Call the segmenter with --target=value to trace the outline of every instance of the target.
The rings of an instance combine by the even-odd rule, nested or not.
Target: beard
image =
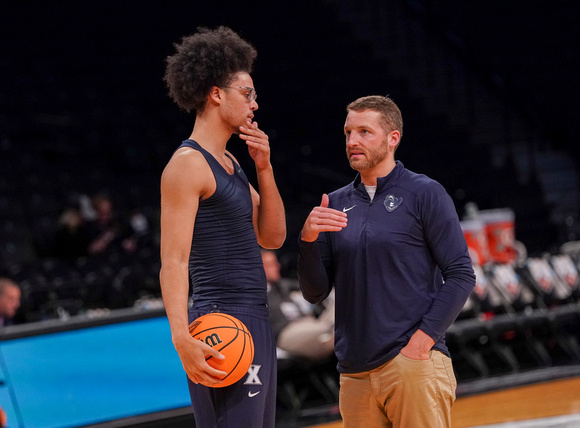
[[[353,158],[349,155],[347,149],[347,157],[351,168],[357,171],[363,171],[368,170],[374,167],[383,161],[387,157],[389,150],[388,144],[384,142],[379,148],[371,150],[366,150],[363,152],[365,156],[359,159]]]

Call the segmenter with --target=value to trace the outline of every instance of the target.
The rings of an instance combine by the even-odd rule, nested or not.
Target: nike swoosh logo
[[[343,208],[343,212],[346,212],[354,208],[355,207],[357,206],[355,205],[349,208]]]
[[[250,391],[248,393],[248,397],[252,398],[253,397],[259,394],[260,392],[261,391],[254,392],[254,393]]]

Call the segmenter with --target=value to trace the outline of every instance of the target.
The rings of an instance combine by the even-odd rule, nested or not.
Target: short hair
[[[177,53],[166,57],[166,68],[164,78],[171,98],[179,107],[187,112],[198,113],[204,110],[207,102],[207,97],[213,86],[226,86],[235,78],[235,74],[239,72],[251,72],[257,53],[253,46],[228,27],[221,26],[216,29],[211,29],[199,27],[195,34],[183,37],[179,44],[174,44]]]
[[[371,95],[359,98],[351,103],[347,106],[347,112],[354,111],[373,110],[379,112],[382,117],[382,126],[385,132],[388,133],[394,130],[398,130],[402,139],[403,132],[403,121],[401,111],[392,99],[388,96]]]

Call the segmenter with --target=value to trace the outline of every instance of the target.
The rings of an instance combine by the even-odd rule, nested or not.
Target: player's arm
[[[248,121],[245,126],[240,127],[240,137],[247,142],[249,154],[255,162],[258,184],[258,192],[250,185],[254,210],[253,222],[258,242],[262,247],[272,249],[281,247],[286,237],[286,223],[284,207],[274,176],[273,170],[270,160],[270,149],[268,136],[258,128],[257,122]]]
[[[198,152],[186,149],[181,149],[175,153],[162,174],[161,185],[161,264],[160,279],[162,294],[174,344],[188,377],[195,383],[202,381],[207,383],[218,382],[220,376],[226,376],[225,372],[216,370],[207,364],[205,358],[208,354],[221,359],[221,354],[204,343],[191,337],[188,328],[188,299],[189,293],[188,266],[195,219],[201,197],[212,189],[211,171]],[[212,187],[215,189],[215,180]]]

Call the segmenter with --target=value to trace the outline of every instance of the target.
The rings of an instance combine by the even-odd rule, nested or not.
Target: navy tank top
[[[189,147],[202,153],[213,173],[216,181],[216,191],[208,198],[200,201],[195,223],[189,263],[189,270],[192,287],[194,305],[198,307],[211,302],[264,305],[267,301],[266,279],[259,247],[252,222],[253,206],[248,180],[240,166],[232,159],[235,173],[230,175],[214,157],[193,140],[184,140],[180,147]]]

